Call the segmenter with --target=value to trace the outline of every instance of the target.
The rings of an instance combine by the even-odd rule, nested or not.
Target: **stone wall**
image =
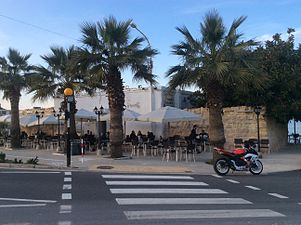
[[[223,120],[225,132],[225,136],[226,140],[225,148],[230,149],[234,148],[234,138],[240,138],[244,140],[253,139],[257,139],[257,117],[253,110],[253,108],[244,106],[238,107],[223,108]],[[269,139],[270,145],[270,151],[276,151],[280,148],[286,145],[287,138],[282,138],[287,136],[287,126],[278,124],[271,120],[267,121],[266,117],[264,116],[264,112],[260,112],[259,119],[260,139]],[[202,129],[208,132],[209,122],[209,113],[207,108],[198,108],[188,110],[201,115],[201,120],[192,122],[184,122],[170,123],[170,136],[175,135],[188,136],[194,124],[198,125],[198,129],[197,132],[200,133]],[[269,149],[263,149],[266,151]]]

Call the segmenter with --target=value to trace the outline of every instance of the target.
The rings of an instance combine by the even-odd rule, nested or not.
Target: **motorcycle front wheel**
[[[229,163],[228,165],[228,160],[225,158],[221,158],[217,160],[214,165],[214,169],[217,174],[220,175],[224,176],[225,175],[229,172],[230,168]]]
[[[263,165],[261,161],[259,160],[255,160],[255,161],[251,163],[249,170],[253,175],[259,175],[263,170]]]

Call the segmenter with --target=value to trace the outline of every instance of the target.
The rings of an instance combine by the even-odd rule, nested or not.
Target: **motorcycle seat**
[[[242,148],[237,148],[233,150],[232,153],[236,155],[241,155],[246,153],[246,149]]]

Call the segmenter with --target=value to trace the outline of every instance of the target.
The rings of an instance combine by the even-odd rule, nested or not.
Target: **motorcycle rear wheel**
[[[255,161],[251,163],[249,170],[253,175],[259,175],[263,170],[263,165],[261,161],[259,160],[255,160]]]
[[[223,176],[227,174],[229,172],[230,168],[228,161],[226,158],[221,158],[217,160],[216,161],[214,165],[214,169],[217,174]]]

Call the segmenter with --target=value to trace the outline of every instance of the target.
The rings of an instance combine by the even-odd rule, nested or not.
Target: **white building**
[[[192,93],[192,92],[181,90],[176,90],[169,94],[166,87],[155,88],[153,87],[143,87],[139,85],[138,88],[133,88],[125,87],[124,91],[125,95],[125,104],[126,108],[136,112],[140,114],[145,114],[165,106],[171,106],[183,109],[192,107],[191,106],[189,99],[189,97]],[[108,112],[108,99],[106,93],[103,91],[99,91],[92,97],[86,94],[76,93],[75,92],[76,106],[78,110],[82,108],[92,112],[95,106],[98,108],[101,106]],[[133,130],[137,131],[140,130],[144,133],[151,130],[155,133],[160,133],[162,136],[162,124],[158,124],[147,122],[128,121],[123,123],[124,129],[124,134],[129,134]],[[94,123],[86,123],[84,129],[84,134],[88,129],[94,133],[97,131],[96,127]],[[64,98],[54,98],[54,109],[58,110],[63,99]],[[108,121],[103,121],[101,126],[103,131],[106,132],[109,126],[109,120],[107,116]]]
[[[144,114],[155,110],[164,106],[171,106],[183,109],[191,107],[189,97],[192,93],[192,92],[181,90],[177,90],[170,94],[167,93],[167,88],[165,87],[158,88],[137,86],[139,88],[130,88],[126,87],[124,90],[125,96],[125,106],[129,109],[141,114]],[[75,94],[76,104],[76,108],[79,109],[83,108],[90,111],[93,111],[94,107],[98,107],[103,106],[104,109],[108,109],[108,99],[106,93],[103,91],[99,91],[92,97],[86,94],[84,95],[80,93]],[[63,98],[54,98],[54,107],[56,111],[60,106],[60,104],[63,100]]]

